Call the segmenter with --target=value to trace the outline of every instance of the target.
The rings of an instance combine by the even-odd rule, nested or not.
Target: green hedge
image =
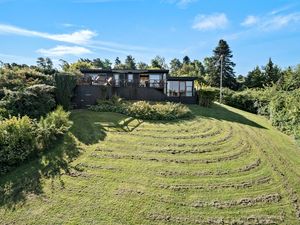
[[[300,138],[300,89],[296,89],[296,90],[288,92],[284,91],[279,92],[275,95],[272,98],[269,105],[269,117],[273,125],[277,127],[282,131],[288,134],[293,134],[296,138]]]
[[[69,117],[69,113],[64,112],[60,106],[58,109],[50,113],[45,118],[41,118],[39,122],[26,116],[20,117],[11,117],[0,121],[0,174],[6,173],[8,171],[12,168],[19,165],[25,160],[33,156],[34,156],[48,148],[57,138],[67,132],[71,125],[71,123],[68,118]]]
[[[126,101],[124,102],[119,99],[114,97],[111,101],[101,101],[96,105],[89,108],[91,110],[101,112],[115,112],[127,115],[135,118],[149,120],[173,120],[181,118],[185,118],[191,116],[192,114],[188,107],[182,104],[178,103],[172,103],[168,102],[164,103],[151,103],[146,101],[142,101],[132,102]]]
[[[273,126],[277,127],[280,130],[288,134],[293,134],[296,138],[300,138],[300,88],[293,91],[287,91],[277,90],[276,86],[268,88],[262,89],[250,89],[239,92],[235,92],[231,90],[227,89],[223,92],[224,100],[225,104],[247,111],[258,114],[263,115],[269,118]]]
[[[204,87],[206,88],[201,88],[198,93],[199,99],[199,105],[206,107],[210,107],[212,104],[217,98],[219,91],[219,89],[210,87]]]

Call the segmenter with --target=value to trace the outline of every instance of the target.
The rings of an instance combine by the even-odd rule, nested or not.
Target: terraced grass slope
[[[209,109],[196,106],[191,107],[195,115],[193,119],[183,121],[154,123],[135,120],[118,114],[93,112],[84,110],[74,111],[72,115],[74,125],[70,134],[41,160],[36,160],[25,165],[0,180],[1,206],[0,212],[1,224],[300,224],[300,155],[300,150],[291,138],[272,128],[265,119],[233,108],[216,105]]]

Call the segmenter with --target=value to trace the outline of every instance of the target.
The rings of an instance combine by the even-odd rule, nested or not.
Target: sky
[[[206,57],[211,56],[220,39],[227,41],[233,53],[233,60],[236,64],[235,73],[245,75],[257,65],[265,65],[271,56],[273,62],[281,67],[294,66],[300,63],[300,0],[294,0],[50,0],[0,0],[0,61],[32,64],[36,64],[37,57],[50,57],[58,67],[60,58],[72,62],[80,58],[107,58],[114,62],[117,56],[124,60],[127,55],[131,55],[138,61],[148,62],[157,55],[164,56],[167,62],[174,58],[182,59],[186,54],[192,59],[202,60]]]

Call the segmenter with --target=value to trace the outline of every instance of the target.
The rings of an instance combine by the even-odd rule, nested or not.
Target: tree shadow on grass
[[[140,120],[120,114],[116,113],[108,112],[96,112],[89,110],[74,110],[71,115],[71,120],[73,121],[73,125],[70,131],[74,134],[79,141],[87,145],[99,143],[97,142],[102,141],[106,138],[108,130],[109,131],[128,132],[132,131],[142,124],[142,120]]]
[[[214,119],[221,120],[238,123],[254,127],[263,129],[267,129],[265,127],[251,120],[250,120],[242,115],[234,112],[221,105],[217,104],[214,104],[210,107],[206,107],[192,106],[190,107],[194,114],[197,116]]]
[[[0,177],[0,207],[5,207],[9,209],[14,209],[17,204],[22,204],[26,202],[26,199],[32,195],[39,195],[43,194],[42,178],[49,178],[53,181],[57,178],[59,179],[61,187],[63,188],[64,184],[61,178],[62,174],[68,174],[71,169],[70,163],[76,158],[78,157],[81,151],[76,142],[75,137],[69,133],[57,140],[55,144],[46,152],[41,156],[24,163],[20,166],[7,174]]]

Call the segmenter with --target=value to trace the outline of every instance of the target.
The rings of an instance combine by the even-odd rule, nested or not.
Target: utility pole
[[[219,99],[221,105],[222,103],[222,89],[223,75],[223,55],[220,56],[220,61],[221,65],[220,68],[221,66],[220,70],[221,68],[220,75],[220,101]]]

